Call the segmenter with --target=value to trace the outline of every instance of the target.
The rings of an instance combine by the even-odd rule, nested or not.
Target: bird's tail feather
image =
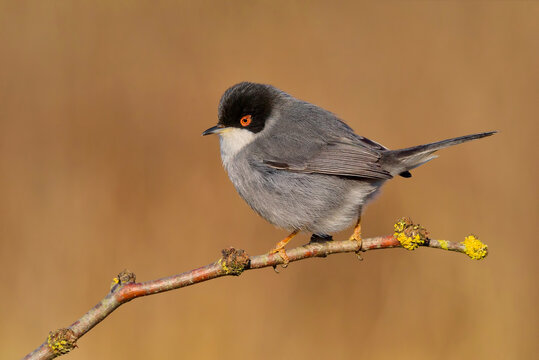
[[[396,150],[389,150],[383,153],[381,161],[384,169],[388,171],[394,176],[400,174],[406,177],[411,176],[407,172],[437,157],[433,153],[441,149],[473,140],[493,135],[497,131],[491,131],[448,139],[432,143]]]

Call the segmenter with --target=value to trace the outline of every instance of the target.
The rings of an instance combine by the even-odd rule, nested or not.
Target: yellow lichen
[[[244,270],[248,268],[250,261],[249,255],[243,250],[231,248],[227,248],[222,250],[222,256],[217,262],[220,266],[225,275],[230,275],[239,276]]]
[[[472,259],[476,260],[480,260],[486,257],[488,253],[488,246],[480,241],[475,235],[470,235],[464,238],[466,239],[460,244],[463,244],[465,249],[465,253]]]
[[[402,247],[408,250],[414,250],[421,245],[425,244],[428,237],[428,233],[425,228],[420,225],[414,223],[408,218],[403,218],[394,223],[394,237],[398,240]]]
[[[119,278],[118,277],[114,277],[111,282],[110,287],[111,290],[117,286],[120,282]]]
[[[221,266],[224,272],[227,274],[231,271],[230,270],[227,265],[226,262],[226,260],[225,262],[222,258],[218,260],[218,262]]]
[[[405,218],[401,219],[397,222],[394,225],[394,229],[395,233],[402,233],[406,226],[406,224],[404,219]]]
[[[415,235],[414,237],[407,236],[403,233],[402,232],[400,233],[396,233],[394,234],[397,239],[400,243],[402,247],[408,250],[414,250],[425,242],[421,239],[419,235]]]
[[[47,343],[49,347],[53,352],[57,356],[68,353],[75,347],[76,347],[75,343],[76,339],[74,333],[69,329],[60,329],[50,333],[47,339]]]
[[[438,244],[439,243],[441,248],[445,250],[448,250],[449,248],[449,242],[445,240],[438,240]]]

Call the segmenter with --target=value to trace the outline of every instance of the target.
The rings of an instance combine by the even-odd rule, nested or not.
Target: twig
[[[275,267],[283,264],[283,259],[277,254],[267,254],[249,257],[243,250],[229,248],[222,251],[222,258],[213,263],[184,273],[146,282],[136,283],[134,274],[126,270],[119,274],[113,281],[110,292],[96,305],[80,318],[68,327],[51,332],[47,340],[23,359],[51,359],[67,353],[76,347],[76,341],[109,315],[119,306],[136,298],[159,293],[188,286],[227,275],[239,276],[243,271],[268,267]],[[473,236],[469,237],[462,243],[428,239],[426,230],[418,225],[402,220],[395,225],[395,234],[387,236],[364,239],[361,244],[355,241],[332,241],[311,243],[286,251],[290,262],[317,257],[325,257],[332,254],[343,253],[358,253],[370,250],[403,247],[412,250],[418,246],[422,246],[466,253],[472,258],[477,259],[486,257],[486,245],[482,244]]]

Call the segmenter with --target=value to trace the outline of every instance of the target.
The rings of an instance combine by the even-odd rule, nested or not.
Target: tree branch
[[[283,259],[277,254],[267,254],[249,257],[243,250],[229,248],[222,251],[222,257],[216,262],[184,273],[146,282],[136,283],[134,274],[126,270],[113,279],[110,292],[96,305],[80,318],[67,328],[60,329],[49,333],[47,340],[31,353],[23,359],[51,359],[67,353],[76,347],[76,341],[123,304],[139,297],[155,294],[184,287],[228,275],[239,276],[243,271],[283,265]],[[465,253],[473,259],[483,259],[487,254],[487,247],[474,236],[470,236],[462,243],[428,239],[426,230],[419,225],[415,225],[408,219],[403,219],[395,224],[395,234],[386,236],[364,239],[360,245],[357,241],[339,241],[315,242],[285,251],[290,262],[340,253],[356,253],[359,258],[359,253],[364,251],[402,247],[412,250],[419,246],[441,249]]]

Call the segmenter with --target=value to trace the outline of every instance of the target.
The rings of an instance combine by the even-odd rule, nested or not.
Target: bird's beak
[[[204,136],[221,132],[222,131],[225,129],[225,126],[221,124],[219,124],[217,125],[212,127],[206,130],[202,133],[202,136]]]

